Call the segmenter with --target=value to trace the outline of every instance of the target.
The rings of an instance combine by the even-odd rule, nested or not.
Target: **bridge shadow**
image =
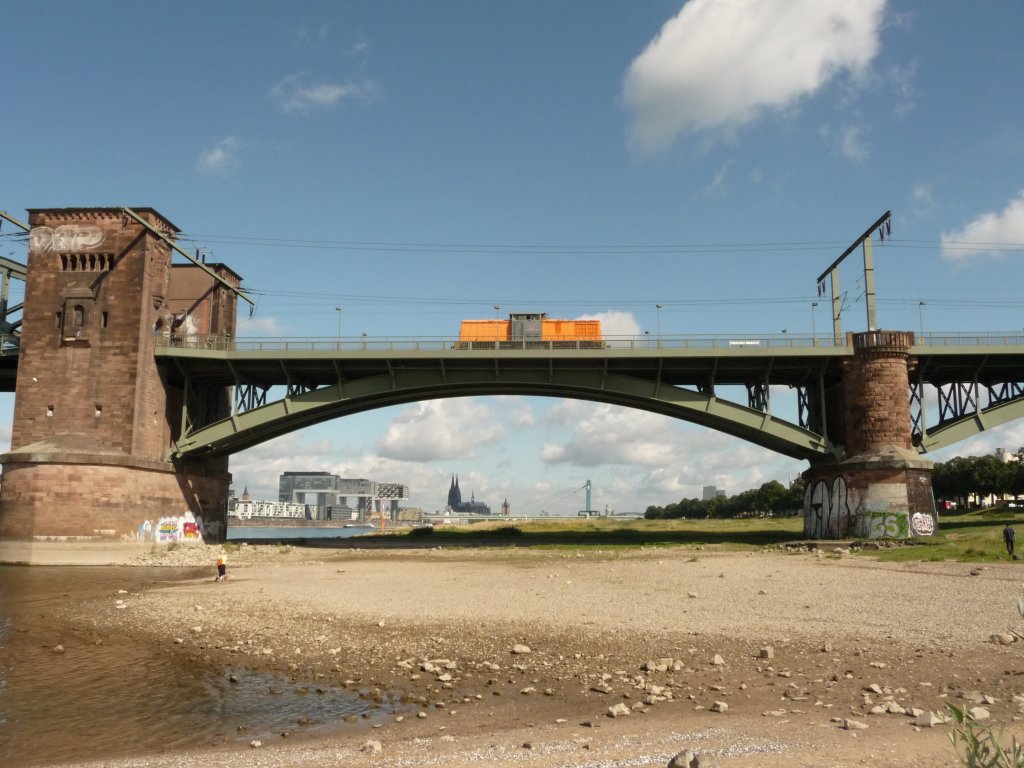
[[[775,528],[754,528],[723,530],[645,530],[640,527],[602,530],[521,531],[517,529],[469,530],[446,530],[436,529],[430,534],[399,534],[367,535],[345,538],[302,538],[281,540],[281,542],[305,547],[335,549],[394,549],[429,548],[440,546],[458,548],[643,546],[711,545],[768,546],[792,542],[800,538],[802,532]]]

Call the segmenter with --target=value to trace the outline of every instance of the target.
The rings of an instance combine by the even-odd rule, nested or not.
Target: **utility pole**
[[[864,262],[864,275],[868,330],[877,330],[876,303],[871,235],[877,230],[881,239],[891,234],[891,211],[887,211],[877,220],[834,261],[817,279],[819,295],[824,295],[824,279],[830,276],[833,314],[833,327],[834,343],[841,343],[842,330],[841,323],[841,296],[839,288],[838,268],[841,262],[859,246],[863,246]]]

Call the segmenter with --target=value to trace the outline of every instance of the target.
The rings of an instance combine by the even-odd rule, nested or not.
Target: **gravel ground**
[[[66,606],[66,620],[138,638],[197,663],[275,670],[312,685],[344,686],[383,703],[381,717],[306,739],[301,732],[248,749],[222,748],[103,762],[113,766],[192,766],[217,761],[243,766],[477,765],[594,766],[664,765],[680,749],[699,749],[718,756],[722,766],[956,766],[943,728],[918,728],[908,714],[869,714],[876,705],[930,711],[988,696],[992,721],[1018,733],[1024,678],[1020,644],[991,643],[990,635],[1021,627],[1014,607],[1023,572],[1013,564],[984,567],[955,563],[883,564],[864,556],[792,554],[774,550],[745,554],[720,554],[691,547],[609,551],[498,549],[341,550],[248,546],[230,554],[228,583],[212,582],[216,548],[131,551],[124,560],[139,565],[209,566],[209,578]],[[867,730],[843,728],[845,718],[865,723]],[[614,705],[624,705],[629,715],[609,717]]]

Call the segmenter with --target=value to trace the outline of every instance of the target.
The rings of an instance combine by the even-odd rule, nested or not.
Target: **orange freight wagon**
[[[600,320],[548,319],[546,313],[512,313],[507,320],[462,320],[458,348],[493,348],[497,344],[502,348],[603,348]]]

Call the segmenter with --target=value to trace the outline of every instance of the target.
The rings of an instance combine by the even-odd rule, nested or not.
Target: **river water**
[[[259,539],[282,540],[293,538],[347,538],[370,533],[376,530],[372,526],[364,525],[356,525],[340,528],[333,528],[311,526],[307,527],[252,527],[229,525],[226,538],[230,540],[252,540]]]
[[[380,709],[347,690],[309,686],[271,675],[235,669],[209,669],[188,665],[175,656],[86,626],[65,627],[56,616],[66,602],[116,593],[120,588],[133,592],[179,579],[195,578],[196,571],[168,573],[168,569],[39,567],[0,566],[0,765],[6,767],[157,752],[254,739],[281,738],[281,733],[307,734],[342,725],[347,716],[368,717]]]

